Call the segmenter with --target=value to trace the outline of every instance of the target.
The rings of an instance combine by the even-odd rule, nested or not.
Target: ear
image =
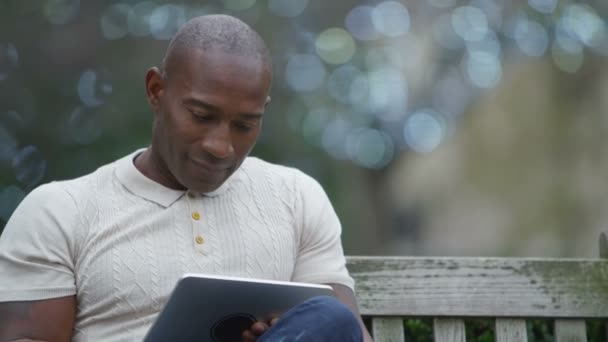
[[[145,79],[145,83],[147,98],[149,103],[154,111],[156,112],[159,105],[160,99],[162,95],[163,89],[163,81],[162,76],[160,71],[157,67],[153,67],[147,70]]]

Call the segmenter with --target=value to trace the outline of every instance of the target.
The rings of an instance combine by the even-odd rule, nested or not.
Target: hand
[[[275,325],[278,320],[278,317],[274,317],[267,322],[262,321],[258,321],[251,325],[251,327],[243,332],[241,336],[243,342],[254,342],[272,326]]]

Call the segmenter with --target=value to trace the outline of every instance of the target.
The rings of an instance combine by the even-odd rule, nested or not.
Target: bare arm
[[[76,300],[75,296],[64,297],[45,300],[12,302],[0,303],[0,341],[36,341],[59,342],[67,342],[71,341],[74,325],[76,309]]]
[[[337,284],[327,284],[332,287],[335,293],[337,298],[343,303],[350,308],[357,318],[360,324],[363,334],[365,342],[371,342],[373,341],[362,320],[358,308],[355,296],[352,290],[348,287],[343,285]]]

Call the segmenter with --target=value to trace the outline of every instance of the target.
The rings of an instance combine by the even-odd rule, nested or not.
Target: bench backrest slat
[[[525,320],[521,319],[512,319],[500,318],[496,319],[495,328],[495,332],[496,342],[527,342],[527,333],[526,324]]]
[[[372,333],[374,337],[375,342],[405,342],[404,329],[404,324],[402,318],[388,317],[376,317],[372,319]]]
[[[586,326],[584,320],[569,320],[559,319],[555,321],[555,332],[556,342],[587,342],[586,331]]]
[[[434,334],[434,338],[435,342],[466,342],[465,325],[463,319],[457,319],[440,318],[434,319],[433,328]]]
[[[553,259],[475,258],[379,257],[348,257],[348,268],[355,280],[357,296],[362,314],[376,316],[381,315],[423,317],[502,317],[599,318],[608,316],[608,260],[594,259]]]

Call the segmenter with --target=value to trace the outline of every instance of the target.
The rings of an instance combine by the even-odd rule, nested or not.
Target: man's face
[[[197,49],[190,49],[174,57],[169,63],[166,74],[161,77],[157,70],[149,71],[147,77],[148,98],[155,112],[153,136],[153,147],[161,165],[154,165],[163,172],[169,173],[168,178],[174,178],[177,184],[188,189],[204,193],[216,190],[238,168],[254,146],[260,132],[263,112],[269,100],[270,74],[267,68],[259,58],[240,56],[215,50],[201,51]]]

